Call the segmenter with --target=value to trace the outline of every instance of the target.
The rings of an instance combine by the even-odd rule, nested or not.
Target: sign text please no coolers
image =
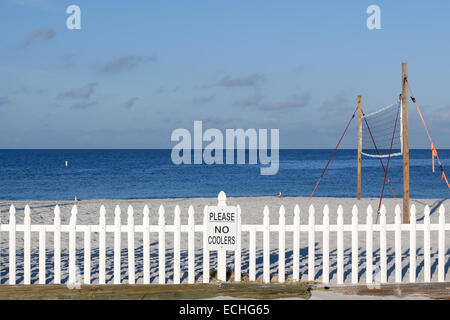
[[[237,241],[237,207],[231,206],[208,206],[208,219],[207,236],[208,250],[235,250]]]

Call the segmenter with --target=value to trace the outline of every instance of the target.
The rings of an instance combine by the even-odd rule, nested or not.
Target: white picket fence
[[[374,233],[379,232],[381,283],[387,283],[387,256],[386,233],[394,231],[395,237],[395,282],[402,282],[401,232],[409,232],[409,282],[416,282],[416,234],[423,231],[424,269],[424,282],[431,282],[430,241],[431,231],[438,231],[438,282],[445,282],[445,232],[450,230],[450,224],[445,224],[445,210],[442,204],[439,209],[439,222],[435,224],[430,223],[430,208],[426,206],[424,212],[424,220],[422,224],[416,223],[416,208],[412,204],[409,224],[402,224],[400,206],[395,206],[395,224],[386,224],[386,207],[381,207],[379,224],[373,224],[373,208],[368,205],[366,224],[358,224],[358,207],[352,206],[352,224],[344,224],[342,205],[337,208],[337,224],[333,225],[329,224],[329,208],[326,204],[323,209],[323,223],[319,225],[315,223],[315,209],[312,204],[309,208],[308,224],[304,225],[300,224],[300,209],[297,204],[294,209],[294,217],[292,226],[285,223],[285,207],[281,206],[279,212],[279,224],[269,224],[269,210],[266,205],[263,211],[263,224],[241,225],[241,208],[237,205],[237,247],[234,253],[234,281],[241,281],[242,253],[242,233],[249,232],[249,281],[256,281],[256,233],[263,232],[263,283],[271,282],[270,257],[270,233],[278,233],[278,282],[286,282],[285,254],[286,250],[286,234],[292,233],[293,260],[292,279],[297,282],[300,278],[300,234],[306,234],[308,239],[307,279],[330,283],[330,234],[335,232],[337,236],[337,284],[344,284],[344,232],[351,232],[351,284],[359,284],[358,247],[358,232],[366,232],[366,284],[373,284],[373,237]],[[9,232],[9,285],[16,285],[16,236],[23,232],[23,284],[31,284],[31,233],[35,232],[39,233],[39,284],[46,284],[46,233],[53,233],[54,275],[53,283],[61,284],[61,233],[68,233],[69,271],[69,282],[74,282],[76,270],[76,236],[82,234],[84,239],[84,284],[91,284],[91,235],[98,232],[99,246],[99,284],[105,284],[106,254],[106,233],[114,233],[114,267],[113,284],[121,284],[121,234],[127,233],[128,273],[128,284],[135,284],[135,234],[141,233],[143,238],[143,284],[150,284],[150,233],[158,234],[158,282],[163,285],[166,281],[166,233],[173,233],[174,246],[173,283],[180,284],[180,251],[181,233],[187,233],[188,237],[188,283],[195,283],[195,233],[203,233],[203,283],[210,283],[210,252],[207,248],[206,226],[208,221],[206,205],[205,207],[203,225],[194,225],[194,207],[189,207],[187,225],[181,225],[179,205],[175,207],[173,226],[166,224],[164,206],[159,207],[159,219],[157,225],[151,225],[149,217],[150,210],[147,204],[143,210],[143,225],[135,225],[133,207],[129,206],[127,212],[128,219],[126,225],[121,224],[121,208],[116,205],[113,225],[106,225],[106,211],[103,204],[100,209],[99,225],[77,225],[77,206],[72,207],[69,225],[61,225],[59,205],[54,208],[54,225],[31,224],[29,205],[24,208],[24,224],[16,224],[16,209],[12,204],[9,211],[9,224],[0,224],[0,232]],[[315,242],[316,232],[322,233],[322,279],[315,279]],[[226,281],[226,251],[219,251],[217,255],[217,276],[219,280]],[[226,206],[226,195],[222,191],[218,197],[218,206]]]

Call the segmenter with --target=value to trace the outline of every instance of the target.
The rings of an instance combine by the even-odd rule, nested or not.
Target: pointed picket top
[[[76,205],[74,205],[71,210],[71,214],[70,221],[69,223],[74,225],[76,222],[76,218],[78,211],[78,210]]]
[[[24,223],[29,223],[30,221],[30,211],[31,211],[29,206],[28,203],[25,207],[24,211],[25,221]]]
[[[338,205],[337,214],[337,223],[339,224],[343,224],[343,209],[342,205]]]
[[[440,223],[443,227],[445,224],[445,207],[441,204],[439,208],[439,225]]]
[[[284,219],[285,215],[285,209],[284,205],[281,205],[279,211],[280,218],[283,217]]]
[[[339,216],[343,216],[343,206],[341,205],[339,205],[337,211],[338,218]]]
[[[300,208],[298,204],[296,204],[294,208],[294,225],[299,225],[300,223]]]
[[[263,210],[263,223],[265,224],[269,224],[269,212],[270,212],[268,207],[266,204]]]
[[[100,218],[105,218],[106,214],[106,210],[104,205],[101,205],[100,210]]]
[[[315,214],[315,209],[313,205],[311,204],[309,207],[308,213],[309,211],[309,216],[311,216]]]
[[[323,207],[323,219],[324,223],[323,224],[329,225],[330,223],[330,206],[329,208],[327,204]]]
[[[401,222],[401,210],[399,205],[397,204],[395,207],[395,211],[394,209],[395,215],[395,222],[396,224],[400,224]]]
[[[145,205],[143,209],[143,216],[148,218],[149,216],[149,209],[148,205]]]
[[[221,206],[226,206],[226,203],[227,197],[224,191],[220,191],[218,197],[218,205]]]
[[[190,205],[188,209],[188,216],[189,218],[193,218],[194,216],[194,209],[192,205]]]
[[[294,215],[300,215],[300,208],[298,204],[296,204],[294,208]]]
[[[206,205],[205,204],[203,212],[205,222],[206,221],[208,220],[208,206]]]
[[[329,215],[329,207],[326,203],[323,209],[323,215],[328,217]]]
[[[194,220],[194,209],[192,205],[190,205],[188,209],[188,224],[192,226],[193,227],[195,223]]]
[[[311,226],[309,227],[314,229],[315,219],[315,209],[313,205],[310,205],[309,209],[308,224]]]
[[[162,225],[165,223],[165,210],[162,204],[161,204],[158,210],[159,218],[159,224]]]
[[[387,212],[386,208],[384,204],[382,204],[380,208],[380,214],[386,216],[386,212]],[[397,208],[398,207],[399,207],[398,203],[396,206],[396,207],[395,211]]]
[[[15,216],[16,210],[13,204],[12,203],[9,210],[10,216]]]
[[[54,218],[56,222],[56,219],[58,219],[59,221],[61,213],[59,205],[56,205],[54,209]]]
[[[425,219],[429,219],[430,217],[430,207],[427,205],[426,204],[424,211]]]
[[[386,208],[384,204],[383,203],[380,209],[380,224],[386,224]]]
[[[416,222],[416,208],[415,204],[412,204],[410,210],[410,223],[412,222]]]
[[[174,212],[174,215],[175,219],[179,219],[180,217],[181,211],[179,205],[176,205]]]
[[[373,209],[371,205],[370,203],[367,209],[367,215],[369,219],[369,217],[371,218],[373,214]]]
[[[134,218],[134,210],[132,206],[130,204],[127,209],[127,214],[129,219],[132,218]]]
[[[24,212],[24,224],[30,226],[31,223],[30,212],[31,211],[29,206],[28,203],[25,207]]]
[[[359,212],[358,208],[356,204],[354,204],[352,208],[352,217],[351,222],[352,220],[352,232],[355,231],[357,232],[358,226],[358,216]]]
[[[119,219],[120,222],[121,210],[119,205],[116,205],[114,211],[115,219]]]
[[[134,221],[134,210],[132,206],[130,204],[127,209],[127,219],[128,227],[132,229],[133,231]]]
[[[352,215],[353,217],[357,217],[358,215],[358,208],[355,203],[352,208]]]
[[[441,204],[439,208],[439,214],[440,216],[444,216],[445,218],[445,208],[443,204]]]

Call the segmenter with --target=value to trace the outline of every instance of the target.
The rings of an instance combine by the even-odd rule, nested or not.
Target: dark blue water
[[[172,165],[170,154],[172,150],[0,150],[0,200],[71,200],[76,196],[80,199],[111,198],[155,198],[178,197],[215,197],[221,189],[231,196],[251,196],[274,195],[280,192],[287,196],[309,196],[327,161],[333,150],[280,150],[280,168],[277,175],[269,176],[260,175],[260,165]],[[354,197],[356,193],[356,150],[339,150],[330,165],[314,196]],[[440,179],[439,169],[433,175],[431,167],[431,152],[427,150],[410,150],[410,171],[411,198],[450,198],[450,191]],[[379,197],[384,175],[378,159],[363,158],[362,182],[363,188],[363,197]],[[395,192],[397,196],[402,197],[402,157],[390,159],[389,176]],[[450,169],[450,150],[439,150],[441,161]],[[393,197],[387,184],[384,196]],[[70,166],[65,168],[65,160],[69,161]]]

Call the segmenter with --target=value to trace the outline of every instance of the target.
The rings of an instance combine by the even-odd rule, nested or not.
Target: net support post
[[[408,77],[407,68],[407,63],[403,62],[402,65],[402,130],[402,136],[403,158],[403,223],[409,223],[409,214],[410,206],[409,207],[410,200],[409,173],[409,144],[408,121],[408,94],[407,81]]]
[[[361,98],[360,94],[357,98],[358,108],[358,118],[357,145],[357,200],[361,200],[361,164],[362,160],[361,156],[362,148],[362,111],[361,102]]]

